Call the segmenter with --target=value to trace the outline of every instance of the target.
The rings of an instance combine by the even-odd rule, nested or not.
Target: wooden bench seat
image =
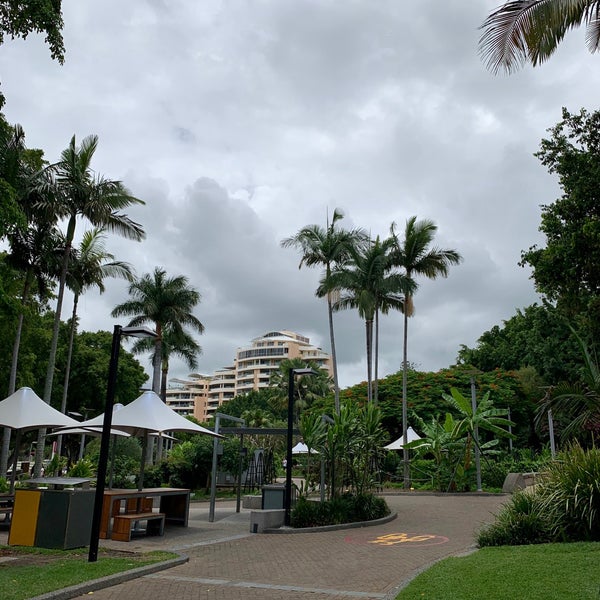
[[[147,535],[158,535],[162,536],[164,534],[165,514],[163,513],[145,512],[147,513],[138,513],[120,514],[114,516],[111,539],[117,541],[125,541],[129,542],[131,539],[133,524],[138,521],[147,521],[147,526],[146,531]]]

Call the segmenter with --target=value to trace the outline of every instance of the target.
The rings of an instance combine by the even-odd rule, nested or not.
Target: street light
[[[145,327],[123,327],[115,324],[113,331],[105,407],[102,431],[100,452],[97,470],[97,479],[93,513],[88,562],[93,562],[97,561],[102,510],[109,449],[113,409],[116,388],[117,372],[121,337],[126,336],[130,337],[147,338],[158,337],[155,332]]]
[[[316,371],[310,368],[290,368],[288,376],[288,411],[287,434],[286,472],[286,477],[284,501],[285,516],[284,523],[288,527],[290,524],[291,502],[292,478],[292,447],[293,425],[294,391],[294,375],[318,375]]]

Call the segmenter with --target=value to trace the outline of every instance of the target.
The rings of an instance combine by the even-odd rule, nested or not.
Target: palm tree
[[[76,146],[76,138],[73,136],[68,147],[61,153],[61,160],[45,169],[48,180],[40,184],[37,189],[40,198],[35,207],[42,210],[52,209],[58,219],[64,219],[67,223],[55,312],[53,332],[44,390],[43,400],[49,404],[51,398],[62,307],[69,263],[78,218],[83,217],[96,227],[101,227],[133,240],[141,241],[145,236],[142,226],[132,220],[120,211],[134,204],[145,204],[142,200],[133,197],[120,181],[108,180],[100,176],[94,176],[91,166],[92,159],[97,148],[98,138],[92,135],[85,138],[79,147]],[[40,475],[45,439],[45,429],[39,430],[35,464],[35,475]]]
[[[336,265],[329,276],[321,279],[317,294],[323,296],[336,290],[340,296],[333,306],[333,310],[340,310],[348,308],[355,308],[365,323],[367,363],[368,403],[373,400],[372,373],[373,357],[373,325],[376,313],[383,305],[399,307],[403,304],[405,295],[413,291],[414,283],[403,274],[393,270],[394,265],[390,261],[389,251],[392,243],[390,239],[382,241],[378,238],[366,247],[354,247],[350,249],[348,261],[342,265]],[[386,298],[384,305],[382,298]]]
[[[154,326],[157,336],[154,340],[154,351],[152,359],[153,369],[153,381],[152,388],[156,393],[160,393],[160,380],[163,355],[163,339],[165,335],[173,335],[175,339],[181,339],[184,333],[184,328],[188,326],[200,334],[204,332],[204,325],[191,313],[200,300],[200,294],[193,288],[189,286],[188,279],[184,276],[168,277],[164,269],[156,267],[152,274],[146,274],[129,286],[130,299],[116,306],[111,313],[113,317],[125,316],[133,316],[128,325],[133,326],[141,326],[151,322]]]
[[[350,248],[366,243],[369,235],[362,229],[354,229],[349,231],[337,228],[335,224],[343,218],[343,213],[336,207],[331,222],[327,218],[327,225],[325,229],[317,225],[309,225],[304,227],[293,236],[282,240],[281,245],[285,247],[296,247],[302,251],[302,257],[298,267],[305,265],[309,267],[325,267],[324,278],[329,278],[332,268],[343,264],[348,258]],[[333,291],[326,294],[333,373],[336,415],[340,409],[339,386],[333,320],[333,303],[336,299]]]
[[[106,235],[102,228],[95,228],[84,233],[78,250],[73,251],[69,263],[66,284],[74,295],[64,380],[63,395],[61,405],[61,412],[65,414],[66,410],[73,346],[77,325],[77,316],[78,304],[80,296],[91,287],[97,287],[101,294],[105,292],[104,279],[108,277],[119,277],[133,282],[134,277],[132,266],[128,263],[121,261],[116,261],[114,255],[106,251],[105,244]],[[62,435],[57,437],[57,455],[61,455]],[[62,247],[66,245],[63,237]]]
[[[449,266],[461,263],[462,257],[456,250],[448,249],[430,248],[438,227],[430,220],[417,221],[417,216],[413,216],[406,221],[403,241],[399,240],[395,230],[395,222],[390,227],[391,239],[396,247],[392,259],[395,265],[403,269],[410,280],[419,274],[431,279],[435,279],[439,276],[447,277]],[[402,414],[403,442],[406,446],[408,425],[407,420],[407,383],[408,361],[407,355],[408,327],[408,318],[414,314],[413,294],[409,293],[405,296],[404,313],[403,346],[403,363]],[[410,477],[409,452],[405,445],[403,451],[404,473],[404,489],[410,489]]]
[[[484,31],[479,42],[480,53],[488,68],[496,73],[502,69],[509,73],[528,61],[535,67],[546,61],[555,51],[567,32],[582,25],[586,27],[586,42],[590,52],[596,52],[600,46],[600,0],[510,0],[490,14],[481,27]]]
[[[42,176],[39,172],[43,164],[40,151],[26,150],[23,130],[18,125],[4,132],[0,145],[0,178],[10,186],[19,202],[21,217],[7,229],[6,236],[10,249],[7,259],[8,265],[23,273],[23,284],[17,318],[16,332],[14,338],[9,379],[8,396],[15,392],[16,386],[20,346],[26,308],[33,289],[42,298],[46,297],[51,286],[51,270],[48,259],[54,255],[57,243],[56,217],[50,212],[35,209],[37,197],[35,190],[36,181]],[[5,427],[0,455],[0,474],[5,474],[7,470],[11,431]]]

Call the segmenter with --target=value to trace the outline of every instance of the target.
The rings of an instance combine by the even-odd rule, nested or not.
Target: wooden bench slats
[[[132,528],[135,522],[144,520],[148,522],[147,533],[154,535],[164,535],[165,513],[160,513],[148,512],[134,514],[134,513],[115,515],[113,522],[113,526],[111,539],[117,541],[131,541]]]

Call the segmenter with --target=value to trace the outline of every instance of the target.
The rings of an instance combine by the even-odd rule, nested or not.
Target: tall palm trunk
[[[372,353],[373,323],[373,319],[369,319],[365,320],[366,330],[366,340],[367,362],[367,384],[368,382],[367,397],[368,403],[371,402],[373,397],[372,392]]]
[[[77,325],[77,311],[79,294],[75,292],[74,297],[70,333],[65,373],[63,395],[61,403],[61,411],[64,415],[66,413],[66,409],[71,366],[74,341]],[[60,457],[62,449],[62,434],[57,437],[57,453]]]
[[[25,278],[21,299],[21,310],[18,318],[12,354],[8,393],[9,396],[15,392],[20,348],[20,344],[24,319],[24,309],[26,301],[28,297],[31,285],[31,270],[28,269]],[[0,475],[6,476],[8,468],[8,460],[10,447],[11,429],[5,426],[3,433],[3,438],[2,447],[0,453]]]
[[[410,474],[409,451],[406,445],[408,443],[407,434],[408,425],[407,422],[407,372],[408,368],[407,355],[407,338],[408,318],[407,309],[405,306],[404,317],[403,346],[403,368],[402,391],[402,419],[403,441],[403,469],[404,489],[410,489]]]
[[[155,350],[152,363],[153,367],[153,372],[152,389],[156,394],[160,395],[161,391],[161,380],[162,358],[162,324],[157,322],[156,325],[156,330],[157,336],[155,342]]]
[[[53,384],[59,333],[63,300],[69,261],[75,231],[76,221],[76,217],[71,217],[68,223],[65,248],[63,256],[54,321],[52,338],[45,383],[43,400],[50,405]],[[38,434],[34,471],[34,475],[37,477],[41,476],[44,452],[46,432],[46,428],[40,428]]]
[[[328,313],[330,340],[334,386],[334,399],[335,412],[338,416],[340,413],[340,395],[338,378],[337,357],[335,344],[333,320],[333,310],[331,298],[331,293],[327,294]]]
[[[375,355],[374,360],[374,371],[373,394],[373,400],[376,405],[378,402],[378,371],[379,329],[379,309],[375,313],[375,347],[374,351]]]

